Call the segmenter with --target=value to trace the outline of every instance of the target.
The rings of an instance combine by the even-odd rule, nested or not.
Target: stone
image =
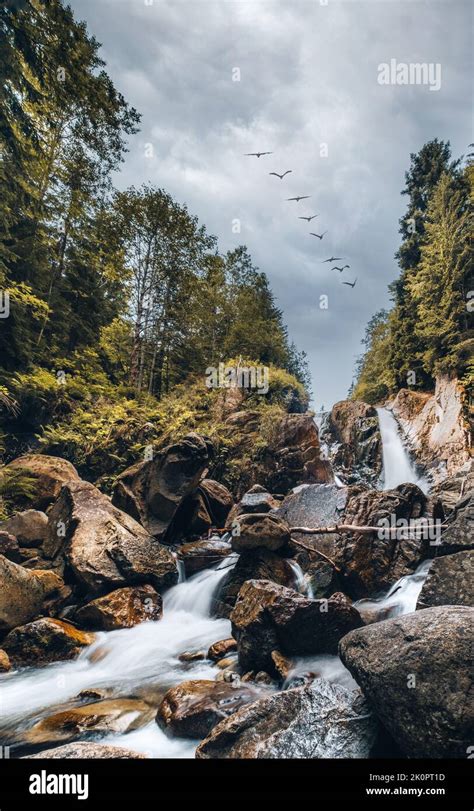
[[[121,588],[109,593],[90,602],[81,608],[75,613],[74,618],[81,627],[88,629],[108,631],[132,627],[146,621],[158,621],[162,615],[162,598],[151,585],[147,585]]]
[[[151,460],[139,463],[126,470],[118,477],[114,490],[113,503],[141,523],[150,534],[158,538],[163,538],[169,528],[179,506],[185,498],[195,491],[210,461],[211,446],[204,438],[195,433],[190,433],[180,441],[167,447]]]
[[[14,562],[19,563],[22,561],[22,557],[17,538],[13,535],[5,531],[0,531],[0,555]]]
[[[54,748],[45,750],[33,755],[26,756],[24,759],[99,759],[143,759],[147,756],[137,752],[126,748],[107,744],[102,744],[91,742],[76,742]]]
[[[243,670],[265,670],[271,673],[274,665],[271,655],[273,650],[278,650],[287,656],[302,656],[322,653],[337,654],[338,642],[347,632],[362,625],[360,615],[343,594],[335,594],[328,600],[311,600],[292,590],[268,581],[251,580],[245,583],[239,593],[238,599],[231,615],[233,637],[237,640],[239,663]]]
[[[341,522],[343,513],[347,502],[348,488],[340,488],[333,484],[313,484],[298,488],[284,499],[276,514],[285,521],[291,528],[300,526],[312,528],[331,526]],[[302,535],[292,531],[292,537],[303,542],[308,547],[319,551],[333,560],[335,552],[335,534]],[[295,546],[293,550],[297,551],[300,547]],[[293,549],[292,543],[289,547]]]
[[[9,658],[7,654],[4,650],[0,649],[0,673],[10,672],[12,666]]]
[[[352,400],[345,400],[336,403],[329,414],[321,436],[330,448],[330,457],[333,466],[352,477],[369,484],[375,485],[382,471],[382,444],[377,413],[374,407],[362,401]]]
[[[438,548],[438,553],[444,554],[448,554],[466,549],[474,549],[474,489],[464,495],[456,504],[452,513],[449,517],[447,528],[443,530],[441,540],[442,542]]]
[[[20,667],[45,665],[56,661],[73,659],[77,657],[82,650],[94,641],[95,635],[86,633],[77,629],[70,624],[57,619],[43,618],[16,628],[9,633],[3,641],[3,647],[13,664]]]
[[[272,460],[272,468],[266,478],[267,484],[271,491],[275,493],[288,492],[291,488],[306,482],[332,482],[334,478],[330,462],[321,458],[321,452],[318,432],[312,413],[290,413],[285,416],[275,430],[276,440],[268,446],[268,453]]]
[[[28,570],[0,555],[0,631],[8,631],[33,619],[42,612],[45,599],[56,588],[58,583],[63,582],[52,573],[50,577],[45,572],[38,575],[38,571]]]
[[[183,563],[185,574],[187,578],[219,562],[231,554],[232,550],[230,543],[217,537],[213,537],[206,540],[201,540],[180,545],[177,551],[178,559]]]
[[[412,758],[464,758],[471,743],[474,723],[472,652],[474,609],[461,606],[443,606],[429,608],[374,624],[351,632],[340,641],[340,657],[362,689],[384,725],[405,755]]]
[[[196,757],[200,759],[234,758],[243,759],[306,759],[365,758],[369,757],[376,733],[376,723],[370,709],[359,690],[351,691],[338,685],[333,685],[321,678],[309,685],[280,692],[247,705],[219,723],[197,748]]]
[[[429,571],[418,598],[417,610],[432,606],[455,605],[474,606],[474,549],[436,558],[431,563]]]
[[[35,723],[27,732],[25,736],[26,741],[31,744],[52,743],[71,740],[86,734],[91,734],[95,736],[113,734],[125,734],[134,730],[153,720],[155,709],[139,699],[117,698],[104,700],[68,709],[49,716]]]
[[[292,670],[294,666],[293,661],[287,657],[285,657],[279,650],[275,650],[271,652],[271,657],[274,667],[274,671],[276,672],[283,682],[287,679]]]
[[[229,569],[228,573],[221,582],[219,589],[213,600],[213,612],[217,617],[228,618],[235,604],[240,590],[247,580],[268,580],[291,588],[295,586],[295,574],[288,560],[274,553],[264,549],[257,549],[240,555],[234,567]]]
[[[177,737],[203,739],[217,723],[236,711],[244,704],[255,700],[261,694],[252,686],[236,687],[223,681],[219,682],[204,680],[195,680],[182,683],[170,689],[166,694],[159,708],[156,720],[159,726],[169,734]]]
[[[100,594],[111,589],[134,584],[149,583],[158,590],[175,584],[178,579],[176,560],[170,551],[156,540],[130,516],[113,505],[109,499],[90,483],[79,481],[64,486],[60,496],[49,514],[49,536],[43,547],[46,556],[55,559],[63,557],[76,581],[87,594]]]
[[[33,547],[40,546],[46,538],[48,534],[48,517],[44,512],[36,510],[30,509],[18,513],[14,516],[0,523],[0,530],[10,533],[16,537],[20,545],[24,547]]]
[[[288,525],[280,518],[275,515],[266,513],[251,513],[238,516],[239,534],[232,535],[232,548],[236,553],[248,552],[255,549],[266,549],[270,551],[276,551],[287,545],[290,539],[290,534]]]
[[[178,656],[179,661],[186,663],[191,663],[197,661],[201,661],[205,659],[206,655],[204,651],[185,651]]]
[[[35,494],[29,501],[30,506],[37,510],[43,510],[56,500],[62,487],[66,482],[79,481],[80,477],[74,466],[68,461],[62,458],[38,454],[27,454],[14,460],[7,465],[8,470],[20,470],[35,479]]]
[[[207,658],[216,662],[224,658],[229,654],[237,651],[237,641],[231,637],[229,639],[221,640],[211,645],[207,653]]]

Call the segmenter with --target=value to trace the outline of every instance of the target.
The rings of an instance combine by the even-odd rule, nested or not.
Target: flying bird
[[[333,256],[327,259],[328,260],[323,260],[322,264],[323,263],[338,261],[344,259],[340,257],[333,257]]]
[[[288,174],[292,172],[292,170],[288,170],[281,174],[280,174],[276,172],[270,172],[269,175],[277,176],[281,181],[287,174]]]
[[[341,283],[347,285],[353,288],[354,288],[357,281],[357,276],[353,283],[345,281]]]
[[[309,199],[310,196],[295,196],[297,197],[287,198],[287,201],[294,201],[298,202],[301,200],[305,199]]]
[[[350,268],[350,266],[346,264],[347,265],[341,266],[343,267],[338,266],[334,266],[331,270],[337,270],[342,273],[345,268]]]
[[[327,233],[327,231],[326,229],[321,235],[314,232],[310,232],[310,235],[312,235],[322,240],[323,236]]]
[[[255,156],[258,158],[260,158],[262,156],[270,154],[273,154],[273,152],[267,152],[269,151],[265,152],[261,152],[249,153],[244,153],[244,156]]]
[[[311,220],[319,216],[320,215],[314,215],[310,216],[299,216],[298,218],[306,221],[309,223]]]

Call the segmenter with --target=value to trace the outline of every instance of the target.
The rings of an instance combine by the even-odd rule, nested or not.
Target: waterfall
[[[416,471],[404,446],[399,430],[398,424],[393,414],[387,408],[377,408],[378,419],[383,449],[383,489],[386,490],[394,488],[401,484],[409,482],[416,484],[423,492],[427,492],[427,483]]]
[[[370,599],[365,598],[354,603],[354,607],[359,611],[365,622],[370,623],[380,621],[404,614],[411,613],[415,611],[418,598],[429,571],[432,562],[431,558],[421,563],[413,574],[404,576],[393,585],[383,597]]]

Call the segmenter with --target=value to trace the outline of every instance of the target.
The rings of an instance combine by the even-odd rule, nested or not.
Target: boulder
[[[65,485],[49,516],[49,537],[44,543],[44,554],[51,558],[63,557],[75,579],[87,593],[96,594],[125,585],[148,582],[158,590],[176,583],[178,579],[177,565],[174,556],[130,516],[113,505],[109,499],[90,483],[79,481]]]
[[[282,519],[291,527],[302,526],[312,528],[330,526],[341,522],[344,509],[346,505],[348,492],[348,488],[339,488],[334,484],[314,484],[300,487],[286,497],[275,514]],[[307,546],[321,552],[332,559],[335,552],[335,534],[302,535],[292,531],[292,537],[302,541]]]
[[[213,612],[217,617],[228,618],[236,602],[240,590],[247,580],[267,580],[283,586],[295,588],[295,573],[287,559],[265,549],[256,549],[250,552],[241,553],[234,567],[229,569],[228,573],[221,582],[219,589],[213,600]]]
[[[125,734],[134,730],[153,720],[155,709],[139,699],[117,698],[105,700],[71,708],[51,715],[35,723],[27,732],[25,736],[26,741],[31,744],[53,743],[70,740],[89,734],[96,736],[102,736],[110,734]]]
[[[474,723],[474,703],[472,699],[472,648],[474,609],[461,606],[444,606],[429,608],[352,631],[340,642],[340,656],[400,748],[408,757],[423,758],[465,758],[468,748],[472,743],[472,731]]]
[[[170,689],[166,694],[159,708],[156,720],[160,727],[169,734],[178,737],[203,739],[217,723],[233,713],[245,704],[254,701],[261,693],[251,686],[237,686],[221,681],[194,680],[182,683]]]
[[[454,605],[474,606],[474,549],[435,558],[431,564],[428,574],[420,592],[416,608],[421,609],[433,606]]]
[[[216,662],[226,657],[229,653],[237,651],[237,642],[231,637],[225,640],[221,640],[211,645],[207,653],[207,658]]]
[[[19,667],[44,665],[56,661],[76,658],[84,648],[90,645],[94,640],[94,634],[84,633],[68,623],[57,619],[43,618],[16,628],[7,635],[3,642],[3,647],[14,665]]]
[[[89,742],[76,742],[50,749],[44,750],[36,754],[27,756],[24,759],[99,759],[143,759],[147,756],[126,748],[112,745]]]
[[[30,506],[38,510],[43,510],[56,500],[64,483],[80,480],[79,474],[73,465],[65,459],[39,454],[27,454],[14,460],[7,465],[8,470],[20,470],[35,479],[35,495],[29,500]]]
[[[255,549],[266,549],[270,551],[276,551],[287,545],[290,539],[290,533],[288,525],[280,518],[276,515],[265,513],[253,513],[240,515],[238,519],[239,534],[232,535],[232,548],[236,553],[248,552]]]
[[[404,575],[412,574],[421,562],[430,553],[429,541],[410,533],[377,531],[369,534],[359,534],[352,532],[334,536],[336,548],[335,560],[346,579],[349,592],[356,597],[361,598],[386,590]],[[422,516],[427,499],[415,484],[403,484],[394,489],[385,491],[375,491],[357,487],[350,488],[346,507],[343,518],[343,523],[352,525],[381,526],[383,521],[412,520]]]
[[[197,541],[180,545],[177,551],[178,558],[183,564],[186,577],[189,577],[196,573],[212,566],[231,554],[232,550],[230,543],[216,536],[209,539]]]
[[[102,597],[97,598],[76,611],[74,618],[81,627],[94,630],[109,631],[132,627],[146,621],[155,621],[160,619],[162,615],[162,598],[151,585],[143,585],[118,589]]]
[[[42,612],[45,598],[54,591],[63,582],[52,573],[39,573],[38,571],[28,570],[0,555],[0,631],[8,631],[31,620]]]
[[[272,461],[272,468],[266,479],[268,485],[272,492],[288,492],[291,488],[304,482],[332,482],[334,478],[330,462],[321,458],[318,430],[315,424],[313,415],[309,413],[289,414],[285,416],[275,430],[276,440],[268,446],[268,453]]]
[[[362,625],[360,615],[343,594],[336,593],[328,600],[311,600],[292,590],[268,581],[249,580],[241,588],[236,605],[231,614],[232,634],[237,641],[239,662],[243,670],[265,670],[272,673],[274,669],[271,651],[278,650],[285,655],[305,656],[323,653],[336,654],[339,640],[349,631]]]
[[[328,443],[330,450],[331,462],[336,469],[340,469],[354,479],[375,485],[382,471],[382,444],[377,413],[374,407],[361,401],[353,400],[344,400],[335,404],[328,416],[322,432],[322,438]]]
[[[118,477],[113,496],[113,503],[139,521],[154,537],[163,538],[179,506],[186,497],[196,489],[209,463],[210,446],[202,437],[194,433],[190,433],[180,441],[167,447],[151,460],[139,463],[126,470]]]
[[[211,479],[203,479],[196,490],[182,501],[177,510],[167,534],[167,540],[179,540],[184,537],[198,537],[206,532],[212,527],[220,528],[224,527],[227,516],[233,505],[233,499],[229,490],[223,485]]]
[[[442,480],[432,487],[430,491],[430,498],[433,504],[433,510],[436,516],[444,520],[454,509],[463,496],[474,489],[474,460],[471,460],[468,464],[452,475]]]
[[[0,649],[0,673],[10,672],[11,668],[11,663],[9,658],[7,654],[4,650]]]
[[[30,509],[18,513],[14,516],[0,523],[0,531],[5,531],[15,536],[22,547],[31,547],[40,546],[46,538],[48,534],[48,518],[45,513],[37,510]]]
[[[276,499],[260,485],[254,485],[251,489],[244,494],[240,502],[235,505],[227,516],[227,522],[226,526],[232,528],[233,523],[241,514],[258,513],[266,513],[279,508],[280,502]]]
[[[301,759],[368,758],[377,732],[373,715],[359,690],[351,691],[338,685],[333,685],[321,678],[309,685],[284,691],[261,699],[240,709],[228,718],[220,722],[197,748],[196,757],[203,759],[229,758],[248,759]]]
[[[20,550],[17,538],[5,531],[0,531],[0,555],[14,562],[18,563],[22,561],[22,554]]]
[[[213,525],[219,527],[224,527],[227,516],[233,505],[233,497],[229,490],[222,484],[210,479],[202,479],[199,484],[198,491],[204,499]]]
[[[440,554],[448,554],[468,549],[474,549],[474,489],[464,495],[456,504],[454,508],[453,513],[449,516],[447,528],[443,531],[441,540],[442,542],[438,548]]]

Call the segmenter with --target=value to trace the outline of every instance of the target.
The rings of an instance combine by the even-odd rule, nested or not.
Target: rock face
[[[469,428],[464,418],[464,397],[463,390],[456,379],[441,375],[436,381],[435,391],[433,395],[422,394],[405,389],[399,391],[391,407],[400,424],[405,436],[419,463],[428,468],[435,481],[451,475],[469,461]]]
[[[184,544],[179,547],[177,552],[179,560],[183,563],[185,572],[187,578],[217,563],[232,553],[231,544],[217,537],[206,540],[202,540]]]
[[[382,445],[376,409],[372,406],[362,401],[345,400],[335,404],[328,416],[322,432],[322,439],[329,444],[331,460],[333,467],[341,471],[349,482],[354,481],[361,481],[374,485],[382,472]]]
[[[35,744],[68,741],[88,733],[95,735],[124,734],[140,727],[152,720],[155,713],[154,709],[144,702],[138,699],[129,699],[120,698],[101,701],[70,709],[51,715],[33,725],[26,734],[26,741]]]
[[[440,758],[465,757],[468,746],[472,743],[473,714],[472,689],[472,648],[474,609],[458,606],[430,608],[353,631],[340,642],[340,653],[342,660],[373,705],[381,720],[403,752],[410,757]]]
[[[359,614],[343,594],[335,594],[328,600],[311,600],[292,590],[268,581],[249,580],[240,591],[236,605],[231,615],[232,633],[238,644],[239,663],[243,670],[260,670],[273,671],[272,651],[279,650],[285,655],[308,655],[322,653],[336,654],[339,641],[348,631],[363,625]]]
[[[144,759],[146,756],[131,750],[121,747],[111,745],[88,742],[75,742],[51,749],[44,750],[34,755],[27,756],[23,759],[104,759],[108,758],[119,759]]]
[[[290,533],[288,525],[280,518],[275,515],[267,513],[253,513],[240,515],[237,520],[240,533],[232,536],[232,547],[235,552],[240,553],[263,548],[271,551],[275,551],[287,545],[290,539]]]
[[[68,623],[56,619],[44,618],[16,628],[9,633],[3,642],[3,647],[14,665],[21,667],[31,665],[38,666],[61,660],[66,660],[76,658],[84,647],[89,646],[94,640],[94,634],[88,634],[78,630]]]
[[[229,490],[223,485],[211,479],[203,479],[196,490],[184,499],[179,506],[167,533],[167,540],[179,541],[184,538],[198,537],[208,531],[211,527],[224,528],[229,511],[233,505],[233,499]]]
[[[14,562],[18,563],[22,561],[22,556],[17,539],[14,535],[12,535],[5,531],[0,531],[0,555]]]
[[[177,583],[178,575],[175,559],[169,551],[153,538],[131,517],[112,505],[109,499],[90,483],[79,481],[64,486],[59,498],[51,510],[49,517],[49,536],[43,547],[45,555],[51,558],[63,557],[75,578],[85,591],[94,594],[132,583],[150,583],[158,589]]]
[[[217,723],[233,713],[245,704],[253,701],[261,694],[254,688],[247,685],[237,687],[232,684],[203,680],[196,680],[181,683],[167,692],[159,708],[156,720],[160,727],[170,734],[178,737],[203,739]]]
[[[0,631],[6,631],[23,624],[37,616],[42,610],[45,598],[57,588],[58,582],[54,575],[49,579],[32,570],[28,570],[0,555]]]
[[[292,758],[368,758],[376,733],[375,721],[360,691],[351,691],[318,678],[310,685],[281,692],[248,705],[217,725],[210,734],[198,747],[195,757],[208,759],[213,758],[277,759]]]
[[[65,459],[38,454],[27,454],[16,459],[7,465],[8,469],[23,470],[35,479],[36,489],[34,497],[30,500],[31,506],[38,510],[43,510],[57,498],[63,484],[80,480],[79,475],[73,465]]]
[[[450,555],[447,555],[434,559],[420,593],[417,604],[417,610],[433,606],[454,605],[474,606],[474,549]]]
[[[104,596],[91,601],[76,612],[74,618],[83,628],[97,630],[108,631],[132,627],[142,622],[159,620],[162,615],[162,599],[152,586],[147,585],[118,589]]]
[[[48,533],[48,518],[45,513],[37,510],[27,510],[18,513],[13,517],[0,523],[0,531],[5,531],[15,536],[21,546],[28,547],[33,547],[41,545],[46,538]]]
[[[462,499],[464,495],[474,490],[474,460],[469,463],[455,473],[435,485],[430,492],[430,497],[433,504],[433,510],[437,517],[444,519],[453,511],[457,503]]]
[[[352,595],[361,598],[387,589],[402,576],[412,573],[427,554],[429,549],[428,542],[422,538],[410,537],[397,537],[400,533],[387,533],[387,537],[376,532],[369,534],[357,534],[352,532],[336,536],[336,560],[347,580],[349,590]],[[373,491],[356,487],[351,488],[344,515],[344,524],[378,526],[381,520],[415,519],[421,517],[427,499],[415,484],[403,484],[392,490],[384,491]]]
[[[219,590],[213,601],[214,607],[213,612],[216,616],[228,618],[236,602],[240,590],[246,581],[253,579],[258,580],[268,580],[280,585],[292,588],[295,586],[295,574],[288,560],[273,552],[263,549],[257,549],[250,552],[241,554],[233,567],[222,582]]]
[[[283,419],[278,431],[278,440],[270,450],[274,457],[275,470],[268,476],[267,483],[272,492],[286,492],[293,487],[304,482],[333,482],[333,475],[330,463],[321,457],[318,430],[311,414],[289,414]]]
[[[311,528],[323,527],[340,523],[347,500],[348,488],[339,488],[334,484],[317,484],[304,486],[289,494],[283,501],[280,507],[275,514],[286,522],[291,527],[305,526]],[[335,535],[331,534],[312,535],[300,535],[292,531],[292,536],[303,541],[305,545],[318,550],[333,559],[335,550]]]
[[[153,536],[160,538],[164,536],[182,501],[196,489],[209,462],[210,445],[198,434],[192,433],[179,442],[166,448],[152,460],[139,463],[124,471],[118,478],[113,497],[113,503],[139,521]]]
[[[453,513],[449,517],[448,527],[443,531],[442,538],[442,543],[438,549],[444,554],[474,548],[474,490],[472,490],[456,503]]]

